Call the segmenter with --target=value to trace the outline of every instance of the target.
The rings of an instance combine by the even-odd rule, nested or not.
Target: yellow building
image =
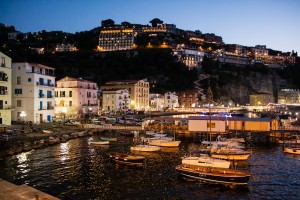
[[[107,82],[104,86],[103,84],[100,88],[104,90],[111,89],[127,89],[130,95],[130,109],[143,110],[148,109],[149,107],[149,84],[150,83],[145,80],[122,80],[118,81],[113,81]]]
[[[11,58],[0,52],[0,103],[0,124],[11,125],[11,115],[13,107],[12,106],[12,65]]]

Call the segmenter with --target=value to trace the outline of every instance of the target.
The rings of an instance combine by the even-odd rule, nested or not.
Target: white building
[[[168,109],[172,110],[176,107],[179,107],[178,99],[178,95],[174,92],[166,92],[164,95],[164,103],[163,107],[166,108],[170,108]]]
[[[11,62],[11,58],[0,52],[0,64],[1,62],[0,69],[0,124],[11,125],[11,113],[13,108],[12,105],[12,71],[11,67],[12,63]]]
[[[159,94],[150,94],[150,106],[152,110],[159,111],[163,110],[164,102],[164,100],[163,95]]]
[[[64,52],[77,51],[77,48],[73,45],[75,44],[57,44],[55,50],[55,51],[60,52]]]
[[[103,111],[117,112],[117,111],[121,112],[126,111],[129,109],[130,105],[130,98],[129,91],[126,89],[110,89],[108,90],[103,90],[103,99],[102,105],[103,107]]]
[[[98,88],[96,83],[91,81],[85,80],[81,78],[72,78],[67,76],[57,81],[57,86],[55,89],[55,115],[59,117],[68,117],[66,118],[72,117],[76,118],[78,117],[82,117],[86,114],[94,114],[94,115],[98,114],[98,103],[97,92]]]
[[[13,96],[12,94],[13,105],[15,105],[15,109],[12,113],[12,120],[17,121],[31,121],[35,123],[48,122],[52,121],[54,114],[54,99],[55,79],[54,74],[55,68],[50,67],[39,64],[27,63],[12,63],[13,77],[12,86]]]

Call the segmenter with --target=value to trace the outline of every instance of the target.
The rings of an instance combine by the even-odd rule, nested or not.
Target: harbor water
[[[252,154],[247,162],[237,162],[237,167],[249,171],[253,174],[247,187],[239,188],[231,188],[220,185],[213,185],[185,179],[179,176],[175,169],[176,165],[181,163],[181,157],[197,149],[201,143],[192,138],[181,137],[182,142],[178,148],[164,148],[158,152],[137,154],[146,157],[146,165],[142,167],[125,166],[112,163],[108,154],[116,151],[126,153],[130,152],[132,141],[131,137],[121,135],[117,132],[107,132],[88,137],[75,139],[67,142],[1,159],[0,164],[0,178],[18,185],[25,184],[52,195],[61,199],[75,200],[88,199],[290,199],[300,199],[300,156],[284,154],[281,146],[264,144],[256,145],[252,148]],[[87,143],[90,138],[99,139],[102,135],[117,137],[118,141],[106,146],[92,146]]]

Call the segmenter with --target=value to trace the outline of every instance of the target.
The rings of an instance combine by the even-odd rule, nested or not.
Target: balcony
[[[38,98],[44,98],[44,94],[40,94],[39,93]]]
[[[8,77],[1,77],[0,80],[0,82],[8,82]]]
[[[5,91],[1,90],[0,93],[0,95],[8,95],[8,91],[7,90]]]
[[[14,110],[15,108],[15,106],[2,106],[1,105],[0,110]]]
[[[53,95],[47,95],[47,98],[53,98]]]
[[[55,87],[55,85],[51,83],[49,85],[48,83],[36,82],[36,85],[41,86],[54,87]]]

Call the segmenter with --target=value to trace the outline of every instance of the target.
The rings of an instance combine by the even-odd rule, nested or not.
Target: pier
[[[19,186],[11,183],[2,179],[0,179],[0,199],[3,200],[59,200],[59,199],[55,197],[43,192],[29,186],[25,184]]]

